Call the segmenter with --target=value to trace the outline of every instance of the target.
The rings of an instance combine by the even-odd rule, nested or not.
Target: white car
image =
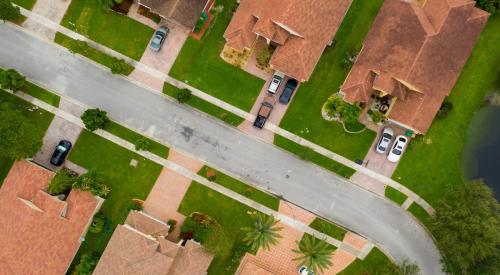
[[[277,72],[275,72],[272,79],[270,84],[268,88],[268,92],[272,94],[276,94],[278,88],[283,80],[284,76],[284,74]]]
[[[390,162],[395,162],[399,161],[404,151],[406,146],[407,146],[408,140],[405,136],[399,135],[397,137],[387,158]]]
[[[307,266],[301,266],[299,269],[299,274],[302,275],[315,275],[314,272],[308,270]]]
[[[379,141],[376,146],[376,152],[380,154],[384,154],[390,146],[390,142],[391,143],[394,136],[394,132],[392,128],[387,127],[385,128],[384,128],[381,134]]]

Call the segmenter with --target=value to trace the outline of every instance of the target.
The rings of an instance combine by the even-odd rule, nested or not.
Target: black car
[[[286,83],[284,90],[279,98],[279,102],[283,104],[288,104],[298,84],[297,80],[293,79],[289,79]]]
[[[67,140],[63,140],[59,142],[54,151],[50,160],[50,163],[53,165],[58,166],[62,165],[70,150],[72,146],[71,142]]]
[[[273,107],[273,106],[271,103],[267,102],[263,102],[261,106],[254,122],[253,126],[258,128],[261,129],[263,128],[266,122],[272,111]]]

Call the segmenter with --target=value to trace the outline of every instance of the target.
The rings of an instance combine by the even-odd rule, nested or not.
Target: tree
[[[15,92],[25,89],[27,84],[25,77],[13,69],[10,69],[0,72],[0,82],[1,88],[11,90]]]
[[[136,140],[134,144],[135,146],[135,150],[140,151],[138,150],[146,151],[150,149],[151,145],[151,143],[146,139],[141,137]]]
[[[87,109],[81,116],[81,118],[86,128],[91,131],[95,131],[95,130],[104,128],[110,120],[107,116],[107,113],[97,108],[98,109]]]
[[[20,17],[21,15],[19,7],[15,6],[8,0],[0,0],[0,20],[5,21],[6,20],[10,21],[14,21]]]
[[[77,178],[78,177],[76,173],[68,169],[60,169],[52,179],[49,185],[48,190],[49,194],[54,195],[56,195],[68,192],[71,188],[72,185]]]
[[[11,159],[23,159],[34,155],[42,145],[43,132],[23,114],[12,105],[9,103],[0,103],[0,156]]]
[[[304,265],[308,267],[308,269],[316,273],[322,272],[326,269],[332,265],[331,256],[335,248],[331,245],[322,240],[316,238],[308,234],[305,234],[301,241],[298,244],[298,249],[291,250],[301,255],[293,259],[298,262],[298,266],[302,266]]]
[[[176,100],[180,103],[184,103],[188,101],[191,97],[191,91],[188,89],[183,89],[177,92],[176,92],[175,96]]]
[[[129,72],[129,66],[124,59],[113,58],[113,62],[111,64],[110,68],[112,73],[114,74],[118,74],[127,75]]]
[[[241,228],[241,230],[246,231],[246,235],[243,240],[251,249],[255,251],[261,248],[269,250],[271,246],[277,244],[278,240],[282,236],[278,233],[282,228],[275,225],[280,221],[274,218],[273,216],[269,216],[259,212],[254,211],[252,212],[248,212],[253,222],[253,226]]]
[[[408,260],[404,260],[402,264],[399,267],[399,273],[402,275],[418,275],[420,274],[420,270],[419,266],[414,263],[413,263]]]
[[[482,9],[492,14],[496,13],[496,11],[500,9],[500,0],[476,0],[476,5]]]
[[[438,246],[444,255],[443,260],[445,270],[457,274],[500,274],[500,205],[493,196],[491,189],[481,181],[473,181],[456,187],[435,206],[436,213],[431,222],[431,229],[437,241]]]
[[[95,172],[91,171],[88,172],[78,177],[74,182],[72,186],[73,188],[91,192],[93,195],[98,196],[104,197],[108,195],[110,191],[109,187],[103,183],[101,179],[99,178]]]
[[[75,267],[75,268],[72,273],[72,275],[91,275],[97,264],[99,260],[99,256],[93,253],[86,253],[81,256],[80,261]]]

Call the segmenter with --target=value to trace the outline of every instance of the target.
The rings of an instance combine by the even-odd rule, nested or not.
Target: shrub
[[[370,110],[369,109],[368,114],[374,123],[379,123],[385,120],[386,119],[385,115],[382,112],[378,111],[374,111]]]
[[[129,72],[129,65],[125,60],[116,58],[113,58],[113,60],[110,66],[110,67],[112,74],[116,74],[127,75]]]
[[[89,231],[95,234],[100,233],[103,229],[107,219],[105,215],[103,213],[99,212],[95,214],[93,220],[89,229]]]
[[[452,111],[453,107],[453,105],[449,100],[445,99],[442,104],[436,116],[438,117],[436,118],[442,119],[446,117]]]
[[[352,67],[355,61],[357,56],[357,52],[353,51],[348,51],[350,52],[346,52],[345,56],[341,61],[341,68],[345,70],[345,71],[349,71]]]
[[[328,116],[341,119],[346,123],[355,123],[358,119],[359,115],[361,111],[361,107],[356,104],[350,104],[344,101],[343,99],[336,95],[332,95],[326,102],[324,107],[326,112]]]
[[[24,90],[26,88],[27,84],[26,78],[14,69],[7,69],[9,70],[1,71],[0,74],[0,84],[1,88],[6,89],[12,90],[12,91],[16,92],[20,90]]]
[[[73,188],[91,192],[92,194],[96,196],[100,196],[104,197],[108,195],[110,191],[109,187],[103,183],[102,182],[95,172],[91,171],[78,177],[75,181],[72,186]]]
[[[477,6],[486,11],[492,14],[496,13],[497,10],[500,9],[500,0],[477,0],[476,3]]]
[[[181,228],[181,239],[192,239],[200,243],[204,243],[209,232],[211,226],[215,224],[215,221],[209,216],[207,214],[194,212],[184,222]]]
[[[250,247],[243,242],[239,241],[241,242],[236,243],[233,249],[233,253],[232,254],[229,262],[226,268],[227,271],[231,271],[236,270],[236,269],[240,264],[241,259],[244,255],[244,254],[250,250]]]
[[[94,253],[86,253],[81,256],[80,261],[75,267],[75,268],[72,273],[72,275],[91,275],[97,264],[99,260],[99,256]]]
[[[175,96],[176,100],[180,103],[184,103],[190,100],[192,94],[190,90],[188,89],[181,89],[181,90],[176,92]]]
[[[146,151],[150,149],[151,145],[151,143],[146,139],[141,137],[136,140],[134,144],[135,144],[135,150],[140,151],[138,150]]]
[[[52,179],[48,187],[48,192],[52,195],[56,195],[66,193],[70,190],[72,185],[77,178],[78,177],[76,173],[68,169],[60,169]]]
[[[94,131],[98,129],[104,129],[107,124],[110,120],[107,116],[107,113],[97,108],[98,109],[87,109],[81,116],[81,118],[85,126],[85,128],[93,132]]]
[[[258,65],[265,67],[267,67],[272,56],[274,52],[274,48],[270,46],[265,46],[257,56],[256,59]]]
[[[208,169],[206,173],[206,178],[210,181],[215,181],[216,179],[216,174],[215,170],[211,169]]]
[[[21,17],[20,8],[13,5],[11,1],[7,0],[0,0],[0,20],[6,21],[4,20],[14,21]]]
[[[167,222],[167,223],[169,226],[168,234],[169,233],[170,233],[174,231],[177,224],[177,221],[174,219],[169,219]]]

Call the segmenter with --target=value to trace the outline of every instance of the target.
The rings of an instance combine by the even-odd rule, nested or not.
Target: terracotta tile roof
[[[374,89],[381,90],[398,98],[388,118],[424,134],[428,129],[443,100],[451,91],[481,32],[486,23],[489,14],[474,7],[476,1],[468,0],[427,0],[423,7],[412,1],[386,0],[364,42],[364,46],[342,88],[348,102],[367,102]]]
[[[66,201],[61,201],[44,192],[53,176],[53,173],[27,161],[18,161],[13,165],[0,190],[0,253],[0,274],[31,274],[64,274],[69,266],[80,245],[80,237],[84,235],[98,204],[97,200],[88,192],[71,191]]]
[[[97,275],[104,274],[108,275],[139,274],[160,274],[179,275],[183,274],[198,275],[206,274],[213,257],[205,252],[200,244],[188,241],[185,246],[181,246],[164,238],[168,231],[168,225],[161,221],[143,212],[133,211],[129,213],[124,225],[118,225],[109,242],[93,274]]]
[[[332,40],[352,0],[242,0],[224,35],[228,46],[241,51],[245,48],[251,48],[258,34],[280,45],[272,56],[270,63],[273,68],[301,81],[307,81],[312,73],[324,49]]]
[[[153,12],[158,14],[166,18],[170,18],[190,29],[193,29],[201,14],[204,8],[208,2],[208,0],[139,0],[139,4],[149,8]]]

